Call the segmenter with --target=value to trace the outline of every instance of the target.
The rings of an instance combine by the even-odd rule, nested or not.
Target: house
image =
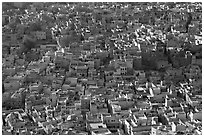
[[[111,107],[111,114],[113,114],[117,113],[121,111],[121,106],[113,104],[109,107]]]
[[[108,129],[111,131],[117,131],[117,129],[120,129],[122,125],[122,123],[120,121],[118,117],[114,116],[103,116],[103,120],[105,124],[106,124]]]
[[[82,113],[90,111],[91,104],[91,100],[90,97],[86,96],[81,96],[81,109]]]
[[[94,61],[89,61],[87,62],[86,63],[86,64],[89,69],[93,69],[94,67]]]
[[[202,13],[200,12],[193,12],[192,18],[193,17],[192,21],[201,21],[202,19]]]
[[[136,70],[141,70],[142,68],[142,57],[140,56],[133,56],[133,68]]]
[[[125,134],[132,135],[133,134],[132,131],[132,127],[129,122],[125,119],[126,120],[122,120],[122,125],[125,127],[123,129]]]
[[[147,117],[143,114],[144,115],[136,116],[137,121],[137,125],[140,126],[145,126],[147,123]]]
[[[86,66],[78,66],[76,67],[77,75],[80,77],[87,77],[88,71],[88,67]]]
[[[66,78],[64,83],[69,84],[71,86],[76,86],[77,84],[77,82],[78,78],[74,77],[68,77]]]
[[[72,60],[73,56],[73,53],[65,52],[65,58],[69,60]]]
[[[4,81],[4,86],[6,91],[14,91],[19,89],[21,85],[21,82],[17,80],[14,79],[9,81],[8,80]]]
[[[8,108],[16,109],[23,108],[24,107],[23,100],[23,96],[22,96],[19,94],[13,94],[11,97],[10,95],[5,93],[4,96],[5,98],[5,94],[7,98],[3,99],[2,104],[3,107]]]
[[[75,124],[71,121],[69,121],[67,122],[61,123],[59,126],[61,127],[59,128],[63,130],[64,129],[74,128]]]
[[[16,69],[14,68],[6,68],[4,69],[3,67],[3,70],[4,74],[8,76],[12,76],[15,75],[16,71]]]
[[[115,74],[122,75],[126,75],[127,73],[127,67],[125,66],[121,66],[117,68]]]
[[[34,34],[37,40],[45,40],[46,38],[46,32],[40,31],[36,31]]]
[[[39,92],[43,90],[43,86],[41,82],[37,83],[33,83],[33,84],[29,86],[29,90],[32,92],[33,91],[38,91]]]
[[[202,112],[200,111],[198,112],[193,113],[193,118],[194,120],[198,120],[202,121]]]
[[[106,124],[100,123],[90,123],[87,128],[88,128],[88,129],[91,133],[91,135],[110,135],[111,133],[109,130],[109,128],[108,130]]]
[[[2,18],[2,25],[7,25],[8,24],[10,19],[8,18],[11,18],[7,15],[3,15]]]
[[[202,63],[202,59],[197,59],[196,56],[192,56],[192,63],[190,64],[195,65],[199,65],[200,67]]]
[[[96,79],[97,79],[98,76],[97,73],[96,69],[92,68],[94,69],[89,69],[88,72],[88,79],[93,79],[91,80]]]
[[[103,122],[102,114],[98,113],[96,114],[87,113],[86,116],[87,123],[99,123]]]

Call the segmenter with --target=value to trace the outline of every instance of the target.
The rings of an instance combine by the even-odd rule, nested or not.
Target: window
[[[103,126],[98,126],[98,128],[103,128]]]

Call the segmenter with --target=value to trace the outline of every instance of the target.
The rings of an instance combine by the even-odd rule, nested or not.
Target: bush
[[[25,53],[29,52],[32,48],[35,48],[37,44],[36,45],[36,41],[31,38],[27,36],[25,38],[24,36],[23,43],[20,48],[21,53]]]

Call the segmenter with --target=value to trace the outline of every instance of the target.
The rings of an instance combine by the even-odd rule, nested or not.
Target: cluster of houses
[[[144,23],[135,22],[131,22],[126,30],[117,26],[112,29],[113,33],[105,43],[105,48],[99,38],[105,36],[102,34],[96,34],[92,35],[85,33],[87,39],[80,43],[75,42],[65,47],[61,45],[60,41],[50,44],[42,44],[31,51],[32,54],[19,57],[17,53],[21,42],[16,38],[17,34],[3,33],[2,82],[2,134],[25,135],[177,135],[181,134],[190,135],[202,135],[202,58],[200,33],[195,31],[187,33],[182,33],[175,30],[171,32],[165,33],[160,30],[153,31],[158,26],[145,25],[145,20]],[[36,31],[29,34],[39,40],[47,40],[46,33],[42,31]],[[170,18],[174,23],[173,16],[181,15],[180,11],[173,9]],[[191,43],[188,48],[185,44],[179,45],[180,41]],[[191,27],[197,23],[199,24],[199,18],[195,18]],[[125,22],[114,22],[121,25]],[[28,61],[26,57],[34,59]],[[154,22],[148,21],[149,25]],[[154,38],[159,40],[153,41]],[[37,52],[41,54],[34,54]]]

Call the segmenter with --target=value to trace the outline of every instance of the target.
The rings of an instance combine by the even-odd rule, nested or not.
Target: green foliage
[[[9,28],[13,30],[13,32],[16,28],[16,26],[17,24],[13,21],[8,24]]]
[[[59,43],[61,46],[62,47],[67,47],[71,44],[77,42],[78,44],[79,40],[80,42],[81,36],[73,32],[74,33],[72,33],[69,35],[62,35],[59,39]]]
[[[69,35],[65,35],[59,38],[59,43],[61,47],[68,47],[68,46],[70,43],[71,37]]]
[[[29,27],[30,31],[41,31],[42,30],[41,27],[41,23],[37,21],[38,22],[31,23],[30,25],[30,29]]]
[[[21,53],[26,53],[32,49],[33,47],[34,49],[37,43],[36,42],[36,41],[31,38],[27,36],[25,38],[24,36],[23,43],[24,44],[22,44],[20,49]]]
[[[13,8],[12,4],[7,2],[3,2],[2,5],[2,11],[6,11],[12,9]]]

